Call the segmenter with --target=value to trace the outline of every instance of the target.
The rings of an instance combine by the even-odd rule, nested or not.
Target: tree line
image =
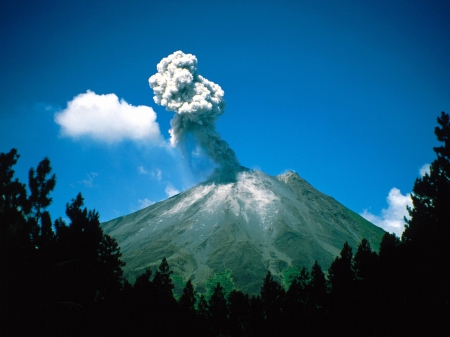
[[[19,157],[16,149],[0,154],[0,312],[0,335],[5,336],[27,334],[57,336],[102,335],[117,336],[132,335],[229,336],[302,335],[307,336],[333,334],[355,336],[450,335],[450,251],[448,243],[450,223],[450,115],[442,112],[434,132],[442,145],[433,149],[437,156],[430,166],[430,172],[415,180],[412,196],[413,207],[408,209],[410,217],[401,238],[389,233],[384,235],[377,253],[364,238],[355,251],[346,242],[326,273],[317,262],[310,268],[293,269],[280,280],[267,272],[259,294],[249,295],[237,289],[229,289],[230,282],[213,284],[208,294],[197,294],[190,279],[186,282],[181,296],[174,295],[174,276],[165,257],[156,270],[148,269],[132,284],[124,278],[120,249],[115,239],[102,232],[97,211],[84,208],[83,199],[80,193],[66,205],[67,224],[61,217],[53,222],[47,208],[52,202],[50,195],[56,184],[56,176],[51,173],[50,161],[46,158],[29,171],[28,186],[14,178],[14,167]]]

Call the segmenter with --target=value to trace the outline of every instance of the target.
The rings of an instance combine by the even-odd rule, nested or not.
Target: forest
[[[0,336],[26,335],[67,336],[95,335],[100,336],[150,335],[159,336],[320,336],[324,335],[369,336],[450,335],[450,251],[448,243],[450,223],[450,117],[442,111],[434,134],[442,145],[433,149],[436,155],[429,172],[414,182],[412,192],[413,207],[408,209],[410,218],[405,220],[405,230],[401,238],[389,233],[384,235],[377,253],[364,238],[355,251],[346,242],[328,270],[324,272],[317,262],[310,269],[298,265],[278,280],[268,271],[259,294],[250,295],[231,287],[229,275],[225,272],[222,283],[210,281],[210,291],[204,294],[197,293],[189,279],[178,294],[174,292],[176,278],[165,257],[156,270],[148,269],[131,284],[124,276],[120,249],[115,239],[103,233],[97,212],[84,207],[84,198],[79,194],[66,205],[67,224],[61,217],[53,222],[47,208],[52,203],[51,193],[57,184],[48,157],[29,170],[28,185],[21,183],[14,175],[14,166],[20,157],[16,149],[0,154],[0,298]]]

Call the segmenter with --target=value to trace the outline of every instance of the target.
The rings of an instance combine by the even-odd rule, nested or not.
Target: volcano
[[[318,191],[296,173],[291,171],[277,176],[271,176],[259,171],[240,167],[224,172],[217,172],[208,180],[170,198],[128,215],[103,223],[102,229],[118,241],[126,265],[124,269],[125,276],[132,281],[147,268],[153,268],[160,264],[162,258],[166,257],[172,270],[186,281],[190,278],[199,291],[204,289],[206,280],[218,272],[230,271],[237,288],[249,293],[259,293],[263,279],[269,269],[274,276],[280,276],[283,270],[292,266],[310,268],[316,259],[325,271],[340,252],[345,241],[355,250],[362,238],[367,238],[374,249],[378,249],[381,239],[385,232],[330,197]]]

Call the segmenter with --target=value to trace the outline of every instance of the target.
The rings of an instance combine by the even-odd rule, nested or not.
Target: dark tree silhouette
[[[361,335],[367,332],[367,326],[371,327],[372,332],[377,330],[375,328],[378,323],[378,313],[380,296],[379,287],[379,274],[378,255],[372,249],[367,239],[363,238],[358,246],[357,251],[353,259],[353,268],[355,275],[355,287],[353,291],[354,303],[354,310],[355,324],[352,325],[356,330],[356,335]]]
[[[325,309],[327,293],[327,284],[325,276],[320,266],[316,260],[311,270],[311,276],[310,281],[308,285],[308,289],[310,301],[312,308],[320,311]]]
[[[117,241],[108,235],[103,234],[98,251],[98,274],[100,279],[99,282],[99,288],[97,291],[97,300],[105,300],[112,301],[117,297],[124,283],[123,272],[122,268],[126,265],[121,259],[121,253]]]
[[[34,301],[33,281],[30,272],[33,268],[35,248],[31,239],[32,228],[27,220],[30,209],[25,185],[14,179],[14,172],[13,167],[19,158],[16,149],[12,149],[9,153],[0,153],[0,264],[2,271],[0,279],[0,311],[2,315],[2,320],[0,334],[7,335],[13,333],[10,329],[14,329],[20,321],[19,317],[30,318],[27,312],[30,302]]]
[[[83,209],[83,199],[80,193],[66,208],[66,213],[71,222],[68,226],[59,218],[55,223],[55,232],[53,231],[50,214],[45,209],[53,202],[50,193],[56,185],[56,177],[51,172],[50,160],[46,158],[39,163],[36,169],[31,168],[28,175],[30,194],[27,198],[26,186],[15,179],[13,167],[17,162],[19,156],[16,149],[12,149],[8,154],[0,153],[0,264],[4,271],[0,280],[0,307],[4,323],[1,328],[10,336],[9,328],[15,329],[14,334],[19,335],[29,332],[59,335],[72,328],[72,334],[81,334],[92,321],[93,317],[94,304],[118,296],[123,284],[121,255],[116,241],[102,232],[97,212]]]
[[[151,279],[152,271],[149,267],[142,274],[137,277],[135,282],[131,288],[125,284],[124,291],[126,291],[125,298],[125,310],[122,309],[122,315],[121,319],[125,321],[125,334],[134,335],[154,334],[154,328],[153,326],[156,322],[154,313],[159,309],[155,307],[155,298],[156,291],[153,283]]]
[[[26,186],[15,179],[13,167],[17,162],[19,156],[16,149],[12,149],[8,154],[0,153],[0,264],[4,271],[0,283],[0,304],[2,312],[9,313],[3,317],[5,322],[16,324],[19,317],[23,317],[30,325],[40,321],[41,317],[39,313],[49,301],[50,287],[49,277],[50,263],[47,259],[49,255],[48,246],[53,237],[50,215],[44,209],[52,203],[49,194],[55,186],[55,175],[47,179],[47,175],[51,172],[50,161],[46,158],[39,163],[36,170],[30,169],[29,179],[30,196],[27,197]],[[20,329],[26,329],[27,324],[19,324]]]
[[[19,182],[18,179],[13,180],[14,174],[13,166],[17,163],[19,156],[16,149],[12,149],[9,153],[1,153],[0,156],[0,240],[0,249],[4,250],[0,258],[12,255],[19,257],[29,254],[33,247],[30,238],[32,230],[26,220],[30,210],[25,185]]]
[[[229,306],[229,313],[230,335],[235,336],[245,336],[248,330],[250,321],[250,301],[248,295],[243,293],[238,290],[233,290],[230,294],[228,298]]]
[[[345,242],[339,256],[335,258],[328,271],[328,278],[334,300],[338,301],[337,305],[342,305],[345,298],[347,298],[353,286],[355,276],[354,272],[352,268],[352,260],[353,256],[352,249],[347,242]]]
[[[307,310],[310,321],[310,328],[309,333],[313,335],[324,335],[326,332],[327,325],[322,323],[329,320],[327,318],[327,313],[328,291],[326,278],[320,266],[316,260],[311,270],[311,277],[308,286],[308,296],[309,300],[307,306]]]
[[[149,299],[153,296],[154,292],[154,286],[151,280],[152,271],[149,267],[145,272],[137,277],[133,287],[134,290],[138,296],[137,297]]]
[[[203,294],[200,294],[198,301],[197,308],[197,312],[195,325],[197,328],[195,334],[191,334],[193,335],[202,336],[209,336],[213,335],[213,333],[210,326],[209,317],[209,306],[205,297]]]
[[[184,335],[188,336],[193,334],[195,330],[196,318],[196,313],[195,306],[197,301],[195,295],[193,286],[191,280],[188,280],[183,290],[183,293],[180,298],[178,303],[181,323],[182,328],[183,326]]]
[[[380,246],[379,255],[380,261],[383,265],[387,263],[393,256],[397,254],[401,243],[400,239],[394,234],[389,233],[385,233],[381,241]]]
[[[375,277],[378,273],[378,257],[377,253],[373,251],[367,239],[363,238],[359,245],[356,253],[353,259],[353,268],[355,277],[358,282],[362,283],[366,283],[371,281],[375,279]]]
[[[155,294],[154,303],[151,305],[154,307],[153,314],[154,318],[158,325],[154,327],[154,332],[157,333],[167,335],[175,335],[180,327],[177,325],[171,324],[173,315],[177,312],[178,304],[173,295],[174,284],[171,276],[173,273],[170,268],[166,258],[164,256],[156,272],[153,280],[153,284],[155,288]]]
[[[206,322],[208,318],[209,314],[209,306],[203,294],[201,294],[199,298],[197,310],[198,310],[198,314],[201,318],[203,320]]]
[[[155,293],[156,293],[154,285],[151,280],[152,272],[150,268],[147,268],[144,273],[137,277],[135,282],[132,288],[131,297],[130,301],[135,308],[135,312],[139,313],[139,317],[140,316],[144,317],[150,314],[149,309],[152,303],[155,299]]]
[[[34,232],[33,235],[35,240],[38,244],[47,245],[48,241],[53,238],[53,233],[51,229],[51,220],[49,227],[50,214],[44,210],[51,204],[52,198],[48,195],[54,189],[56,182],[56,175],[54,174],[47,178],[51,171],[50,162],[48,158],[44,158],[38,165],[35,171],[32,167],[29,171],[29,183],[30,195],[29,200],[31,208],[32,216],[30,220],[33,221]],[[41,226],[38,225],[40,221]],[[44,212],[45,214],[43,219]]]
[[[354,315],[354,291],[355,275],[352,266],[352,259],[353,257],[352,248],[345,242],[339,256],[336,257],[328,270],[328,278],[330,289],[330,310],[332,311],[334,328],[342,334],[344,331],[351,332],[351,325],[349,328],[347,320]]]
[[[310,280],[310,276],[308,272],[305,267],[301,268],[300,275],[293,280],[286,294],[285,306],[285,316],[287,324],[287,329],[292,331],[296,329],[300,323],[302,326],[302,331],[308,331],[309,327],[309,320],[307,316],[308,294],[308,285]]]
[[[194,289],[191,280],[188,280],[183,290],[183,293],[180,298],[179,303],[180,308],[182,308],[185,313],[189,312],[193,312],[195,309],[196,300],[194,292]]]
[[[55,239],[52,245],[51,254],[52,269],[50,271],[51,291],[48,297],[50,300],[49,307],[54,312],[55,320],[59,325],[57,332],[59,334],[67,330],[74,330],[78,334],[83,334],[94,325],[101,326],[100,322],[106,322],[105,314],[101,308],[108,308],[102,302],[113,303],[118,296],[123,284],[122,269],[123,263],[120,259],[120,254],[117,243],[114,239],[104,234],[100,226],[99,215],[95,210],[91,211],[84,207],[84,199],[80,193],[76,198],[66,205],[66,214],[70,221],[69,226],[61,219],[55,220]],[[105,328],[110,325],[103,323]],[[92,315],[94,311],[98,315]],[[104,319],[100,320],[101,315]]]
[[[165,257],[164,257],[161,262],[155,275],[153,282],[156,289],[163,297],[168,299],[173,298],[173,293],[174,285],[171,276],[174,271],[171,271],[167,261]]]
[[[66,214],[71,221],[68,227],[61,218],[55,222],[56,234],[56,248],[58,252],[58,259],[57,264],[59,273],[56,275],[60,278],[57,285],[59,288],[60,300],[68,301],[86,306],[91,305],[96,299],[101,287],[101,265],[98,256],[103,237],[103,233],[100,225],[98,212],[92,211],[88,211],[87,208],[83,208],[84,200],[80,193],[76,198],[66,205]]]
[[[267,327],[270,331],[281,324],[283,313],[283,305],[285,298],[285,292],[281,284],[275,281],[270,271],[268,271],[264,280],[264,282],[261,288],[261,293],[260,293],[262,308],[263,306],[264,317],[266,321]]]
[[[430,165],[430,174],[426,173],[423,177],[417,178],[414,184],[412,196],[413,208],[409,208],[410,219],[407,223],[402,238],[404,242],[414,241],[417,245],[433,242],[442,242],[442,238],[449,234],[450,230],[450,209],[449,205],[450,197],[450,119],[448,114],[442,112],[441,115],[437,120],[440,127],[435,127],[435,133],[439,141],[445,143],[439,147],[433,147],[437,157]]]
[[[227,316],[228,316],[227,302],[224,295],[223,291],[223,287],[218,283],[209,301],[209,317],[210,325],[213,331],[217,335],[225,335],[228,328],[227,324],[228,322]]]
[[[437,156],[430,166],[430,173],[416,179],[411,196],[413,207],[408,209],[410,218],[407,222],[402,238],[404,245],[403,260],[406,261],[405,272],[409,276],[405,285],[407,302],[405,306],[408,311],[408,324],[411,330],[417,330],[417,322],[426,321],[430,331],[445,330],[450,333],[449,321],[450,313],[450,293],[448,285],[450,284],[450,252],[448,248],[448,238],[450,234],[450,119],[448,114],[442,112],[437,121],[439,126],[435,128],[435,134],[442,145],[433,149]]]
[[[264,336],[267,332],[265,329],[264,311],[262,303],[260,296],[253,295],[250,299],[250,313],[249,336]]]
[[[402,260],[403,252],[400,239],[395,234],[385,233],[380,243],[379,258],[377,283],[378,307],[374,313],[378,318],[379,331],[387,335],[401,335],[402,330],[398,328],[400,322],[402,322],[404,309],[403,304],[403,300],[405,296],[405,287],[407,280],[407,276],[404,270],[405,262]]]
[[[294,279],[291,284],[287,293],[287,297],[288,301],[294,304],[293,310],[297,313],[295,314],[301,313],[305,313],[306,308],[306,304],[308,301],[308,286],[310,279],[310,275],[304,266],[301,270],[299,276]]]

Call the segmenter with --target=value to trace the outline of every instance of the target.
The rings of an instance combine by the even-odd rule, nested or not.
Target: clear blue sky
[[[396,187],[404,195],[410,192],[421,167],[435,159],[432,147],[437,145],[433,131],[440,111],[450,112],[450,1],[213,1],[84,1],[33,1],[2,1],[0,15],[0,152],[6,152],[15,146],[21,156],[15,172],[21,181],[27,182],[27,170],[48,156],[58,179],[50,210],[53,218],[64,215],[65,204],[82,191],[87,207],[99,211],[102,222],[132,212],[147,204],[161,200],[176,190],[181,191],[201,179],[202,172],[190,173],[180,155],[168,146],[171,113],[154,103],[148,78],[156,72],[156,66],[161,59],[178,50],[196,55],[200,74],[221,86],[225,93],[226,110],[217,123],[217,129],[235,152],[241,164],[275,176],[291,168],[318,189],[336,199],[357,213],[367,212],[376,221],[388,220],[396,210],[388,210],[387,196]],[[156,114],[161,136],[150,140],[132,138],[133,132],[119,134],[100,119],[85,117],[86,124],[98,126],[92,132],[76,137],[64,135],[54,116],[68,108],[68,102],[89,90],[98,95],[113,94],[127,102],[131,110],[138,106],[151,107]]]

